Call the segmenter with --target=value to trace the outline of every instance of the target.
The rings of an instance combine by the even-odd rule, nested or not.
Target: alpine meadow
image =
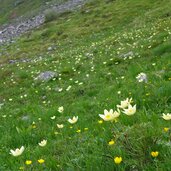
[[[48,0],[0,0],[0,105],[0,171],[134,171],[171,171],[171,166],[171,7],[171,0]]]

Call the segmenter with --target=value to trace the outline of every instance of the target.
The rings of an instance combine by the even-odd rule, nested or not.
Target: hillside
[[[151,171],[156,170],[169,171],[171,167],[171,82],[171,0],[103,0],[90,0],[78,10],[64,12],[59,14],[49,13],[52,17],[38,28],[30,31],[15,39],[14,43],[8,43],[0,46],[0,144],[0,171],[30,170],[35,171],[56,171],[60,170],[73,171],[78,170],[93,171]],[[4,4],[4,9],[9,7]],[[5,17],[1,22],[6,21]]]
[[[59,4],[65,1],[66,0],[0,0],[0,25],[4,24],[13,23],[13,20],[20,18],[20,20],[23,18],[27,18],[33,16],[39,12],[42,11],[47,8],[51,5],[55,4]]]

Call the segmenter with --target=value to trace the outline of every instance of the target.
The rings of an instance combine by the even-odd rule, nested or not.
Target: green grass
[[[20,38],[13,44],[0,47],[1,56],[0,63],[4,65],[0,69],[0,103],[5,103],[0,110],[0,164],[0,171],[18,171],[21,166],[26,170],[43,170],[47,171],[62,170],[83,170],[87,171],[96,170],[116,171],[121,170],[125,171],[140,170],[150,171],[154,170],[169,171],[171,166],[170,159],[171,151],[170,146],[171,130],[170,121],[163,120],[162,113],[171,113],[171,53],[170,49],[171,33],[171,25],[169,13],[170,1],[166,0],[162,1],[144,0],[145,1],[133,0],[104,1],[93,0],[77,11],[60,15],[56,21],[47,23],[40,28],[29,33]],[[133,104],[137,104],[137,112],[132,116],[128,116],[122,113],[116,123],[107,122],[99,123],[100,118],[98,114],[103,113],[104,109],[116,109],[116,105],[128,97],[133,97]],[[41,71],[55,71],[60,74],[59,78],[43,83],[34,82],[34,79]],[[25,150],[21,156],[15,157],[9,154],[10,149],[20,148],[23,144]],[[148,75],[148,83],[138,83],[136,77],[141,71]],[[9,64],[8,59],[24,59],[33,59],[28,63]],[[79,116],[78,122],[71,126],[67,119],[74,116]],[[115,156],[121,156],[123,160],[121,164],[116,165],[113,160]],[[41,147],[37,144],[43,139],[47,139],[47,146]],[[151,155],[151,151],[158,151],[159,155],[155,159]],[[64,111],[61,115],[58,111],[58,106],[64,106]],[[107,144],[112,138],[116,142],[112,147]],[[32,165],[26,166],[25,160],[32,160]],[[64,124],[64,129],[58,129],[56,124]],[[36,161],[41,158],[46,162],[41,165]],[[133,54],[126,59],[122,57],[130,52]],[[53,47],[53,51],[47,51],[48,47]],[[70,90],[66,92],[67,86],[72,86]],[[163,128],[169,128],[168,132],[164,132]],[[50,118],[56,116],[55,121]],[[81,129],[80,133],[75,132]],[[41,56],[41,60],[36,60]],[[36,126],[32,126],[34,121]],[[57,91],[62,88],[61,92]]]

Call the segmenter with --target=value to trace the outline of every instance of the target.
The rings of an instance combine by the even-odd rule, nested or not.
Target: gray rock
[[[35,79],[35,80],[40,81],[46,82],[52,79],[57,77],[59,75],[55,72],[51,71],[47,71],[40,73]]]
[[[124,58],[133,57],[134,55],[134,54],[131,50],[130,52],[123,54],[120,55],[120,57]]]

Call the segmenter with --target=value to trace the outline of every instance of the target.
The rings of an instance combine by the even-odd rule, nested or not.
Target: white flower
[[[62,124],[57,124],[57,127],[60,129],[64,127],[64,125]]]
[[[122,108],[123,109],[127,108],[132,101],[132,98],[129,99],[128,97],[126,100],[121,101],[121,104],[116,106],[118,107],[116,108]]]
[[[72,86],[67,86],[69,87],[65,90],[68,91],[70,90]]]
[[[137,82],[143,82],[147,83],[147,75],[145,73],[142,73],[138,74],[139,75],[135,78],[139,81]]]
[[[136,111],[136,105],[132,106],[133,105],[129,104],[128,109],[124,109],[123,113],[126,113],[124,114],[131,116],[129,115],[134,115]]]
[[[38,142],[39,146],[43,147],[46,146],[47,142],[47,140],[42,140],[39,144]]]
[[[118,116],[119,118],[120,113],[119,109],[118,111],[114,111],[113,113],[113,109],[110,109],[110,111],[107,111],[105,108],[104,112],[104,116],[103,114],[99,114],[99,115],[103,120],[107,121],[111,121],[117,118]]]
[[[64,107],[62,106],[58,108],[58,112],[61,113],[63,113],[64,109]]]
[[[75,116],[71,119],[70,117],[68,120],[69,123],[73,124],[77,122],[78,120],[78,116],[75,117]]]
[[[52,116],[51,118],[53,121],[56,117],[57,116]]]
[[[164,112],[162,118],[165,120],[171,120],[171,114],[170,113],[164,114]]]
[[[22,154],[24,150],[24,146],[22,146],[19,150],[18,148],[14,150],[10,150],[10,154],[16,157],[17,156],[18,156]]]

